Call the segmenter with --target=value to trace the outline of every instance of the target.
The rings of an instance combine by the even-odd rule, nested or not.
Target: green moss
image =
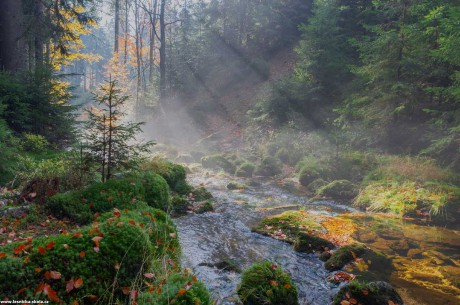
[[[195,209],[195,213],[200,214],[207,213],[205,212],[210,212],[214,210],[211,200],[207,200],[205,201],[199,205],[197,209]]]
[[[297,289],[291,281],[290,276],[278,266],[270,262],[262,262],[255,264],[243,273],[241,282],[237,289],[237,292],[244,305],[258,305],[262,304],[269,305],[298,305]]]
[[[320,178],[319,178],[317,179],[316,179],[309,184],[308,184],[307,188],[311,191],[316,193],[320,188],[328,184],[326,181]]]
[[[171,202],[172,210],[173,214],[177,216],[180,215],[186,215],[190,204],[187,198],[180,196],[175,195],[174,197],[173,195]]]
[[[297,236],[294,243],[294,250],[300,252],[307,253],[322,252],[327,251],[334,248],[334,244],[322,238],[312,235],[301,232]]]
[[[322,230],[322,226],[312,217],[308,214],[302,211],[286,211],[281,214],[273,216],[268,217],[262,220],[254,229],[257,232],[267,235],[269,235],[275,231],[281,230],[285,234],[287,235],[288,239],[292,239],[293,242],[297,236],[298,232],[318,232]]]
[[[45,208],[54,215],[59,218],[67,218],[75,221],[81,224],[85,224],[91,221],[95,213],[101,213],[112,210],[113,208],[126,209],[133,209],[145,206],[144,200],[148,205],[165,210],[169,210],[169,189],[165,180],[160,176],[151,172],[146,172],[131,178],[119,179],[113,179],[103,183],[96,183],[91,185],[82,191],[77,191],[54,195],[47,202]]]
[[[227,184],[227,188],[231,190],[242,190],[247,188],[246,185],[233,181],[232,181]]]
[[[253,176],[254,171],[256,167],[253,163],[249,162],[245,162],[239,166],[235,173],[236,176],[239,177],[244,177],[249,178]]]
[[[318,189],[316,196],[322,198],[327,197],[325,198],[340,199],[352,199],[358,195],[358,189],[354,184],[347,180],[336,180],[331,182],[324,186]]]
[[[390,301],[394,304],[404,304],[404,302],[394,288],[389,284],[385,282],[372,282],[367,284],[361,283],[357,281],[353,281],[345,286],[343,286],[334,298],[333,305],[340,305],[345,303],[346,304],[363,304],[382,305],[386,305],[391,304]],[[356,300],[356,303],[349,302],[353,299]]]
[[[176,234],[175,227],[166,217],[163,212],[147,207],[137,212],[123,211],[118,214],[112,212],[101,216],[97,223],[83,228],[78,232],[54,236],[37,238],[30,242],[11,244],[3,249],[7,254],[6,259],[0,259],[0,299],[16,297],[23,299],[41,299],[48,300],[47,296],[38,294],[34,296],[34,290],[42,283],[49,285],[52,290],[56,291],[58,298],[69,304],[76,299],[81,304],[93,304],[92,296],[101,303],[108,303],[112,291],[114,299],[124,300],[128,298],[122,292],[122,287],[132,287],[139,276],[146,272],[159,272],[162,260],[170,259],[177,262],[179,257],[179,246],[177,238],[172,238],[171,234]],[[66,292],[66,286],[70,280],[82,279],[82,287],[74,288],[70,293]],[[57,271],[61,274],[54,279],[47,276],[47,272]],[[21,251],[14,257],[14,249],[18,250],[20,245],[25,245],[26,251]],[[18,292],[24,288],[26,289],[18,297]],[[10,282],[13,276],[15,282]]]
[[[202,164],[203,168],[218,169],[222,169],[228,173],[232,174],[235,173],[236,167],[231,158],[223,154],[213,154],[215,155],[206,156],[201,159]]]
[[[264,157],[257,166],[255,172],[255,174],[260,176],[269,177],[275,176],[281,174],[282,171],[280,162],[276,158],[268,156],[269,157]]]
[[[198,202],[208,200],[213,198],[212,194],[204,187],[197,187],[199,188],[195,188],[192,190],[192,194],[195,200],[196,201]]]
[[[157,288],[150,292],[141,293],[138,304],[143,305],[151,304],[160,305],[178,304],[183,305],[194,305],[198,304],[203,305],[212,305],[212,298],[204,285],[193,276],[187,273],[183,273],[181,274],[174,274],[167,278],[159,279],[157,284],[155,286]]]
[[[347,245],[342,247],[335,251],[331,257],[325,262],[325,267],[328,271],[332,271],[341,269],[348,263],[352,261],[356,258],[359,257],[365,253],[367,249],[364,245],[356,243],[355,244]]]

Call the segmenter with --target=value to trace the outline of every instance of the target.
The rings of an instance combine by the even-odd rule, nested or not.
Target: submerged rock
[[[227,188],[230,190],[242,190],[247,188],[246,185],[236,182],[232,181],[227,184]]]
[[[340,289],[334,299],[333,305],[348,305],[352,304],[373,305],[403,305],[404,303],[401,297],[389,283],[382,281],[378,281],[364,284],[357,281],[353,281]]]

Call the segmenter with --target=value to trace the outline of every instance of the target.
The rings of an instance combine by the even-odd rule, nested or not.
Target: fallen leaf
[[[46,253],[46,249],[40,246],[38,248],[38,252],[43,255],[44,254]]]
[[[177,297],[180,297],[188,291],[185,289],[180,289],[177,294]]]
[[[121,213],[118,209],[114,208],[114,213],[118,219],[119,218],[121,217]]]
[[[92,239],[95,244],[95,247],[99,247],[99,243],[102,238],[103,237],[97,236],[93,237]]]
[[[79,277],[75,279],[74,280],[74,288],[78,289],[79,288],[83,285],[83,279]]]
[[[81,258],[84,258],[85,256],[86,255],[84,251],[81,251],[79,255]]]
[[[46,246],[46,249],[50,250],[53,249],[53,248],[56,243],[53,241],[49,242]]]
[[[144,273],[144,277],[151,279],[154,278],[154,274],[152,273]]]
[[[61,274],[60,272],[56,271],[50,271],[49,274],[50,274],[50,278],[53,279],[60,279],[62,275]]]
[[[67,293],[70,293],[74,288],[74,283],[73,278],[67,282],[66,285],[66,289]]]
[[[64,244],[63,246],[65,249],[69,249],[69,245],[68,244]]]
[[[136,225],[136,222],[135,221],[131,219],[130,221],[129,219],[129,223],[134,226]]]
[[[6,257],[6,253],[5,252],[1,252],[3,253],[0,253],[0,259],[5,258]]]
[[[27,290],[27,288],[23,288],[21,289],[17,292],[18,297],[21,293],[22,293]]]

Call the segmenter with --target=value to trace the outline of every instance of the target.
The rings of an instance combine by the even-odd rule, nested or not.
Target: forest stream
[[[385,216],[371,216],[358,211],[349,206],[328,201],[309,202],[309,198],[293,183],[280,181],[255,181],[245,191],[229,190],[225,187],[231,180],[227,177],[203,175],[191,175],[189,180],[194,185],[203,185],[213,194],[215,211],[199,215],[192,214],[176,219],[183,253],[183,267],[192,268],[211,291],[218,304],[237,304],[236,289],[242,275],[237,269],[243,270],[256,261],[269,260],[277,264],[290,273],[299,291],[299,301],[301,305],[322,305],[329,304],[338,288],[326,281],[330,273],[324,269],[323,264],[315,254],[296,253],[288,243],[252,232],[251,228],[266,216],[280,213],[284,211],[302,208],[310,212],[351,219],[357,224],[357,231],[352,234],[354,239],[386,254],[392,261],[394,269],[389,280],[398,290],[407,304],[452,305],[460,303],[460,232],[456,230],[416,224],[407,220],[399,220]],[[243,184],[249,181],[240,180]]]

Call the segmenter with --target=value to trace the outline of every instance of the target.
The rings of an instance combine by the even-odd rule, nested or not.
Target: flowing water
[[[220,304],[237,304],[236,289],[241,277],[240,273],[232,270],[236,267],[243,270],[258,261],[269,260],[278,264],[290,274],[299,291],[299,300],[301,305],[325,305],[330,303],[338,288],[331,286],[326,279],[329,274],[323,267],[323,263],[313,254],[303,254],[293,251],[290,244],[251,232],[251,227],[268,215],[280,213],[287,210],[296,210],[300,208],[310,211],[350,217],[360,224],[356,239],[391,256],[396,269],[391,280],[408,300],[407,304],[430,304],[449,305],[460,304],[458,284],[460,279],[455,277],[460,268],[460,236],[458,231],[406,224],[393,220],[366,217],[349,206],[337,204],[329,201],[309,202],[307,197],[296,186],[288,187],[271,181],[267,182],[261,181],[243,191],[231,191],[225,187],[231,180],[225,177],[194,176],[189,179],[193,185],[203,184],[213,194],[215,211],[199,215],[193,214],[176,219],[183,253],[182,265],[194,270],[198,278],[206,284]],[[412,264],[419,265],[425,257],[424,270],[418,270]],[[228,268],[221,262],[231,262],[234,268]],[[436,276],[432,271],[437,270]]]

